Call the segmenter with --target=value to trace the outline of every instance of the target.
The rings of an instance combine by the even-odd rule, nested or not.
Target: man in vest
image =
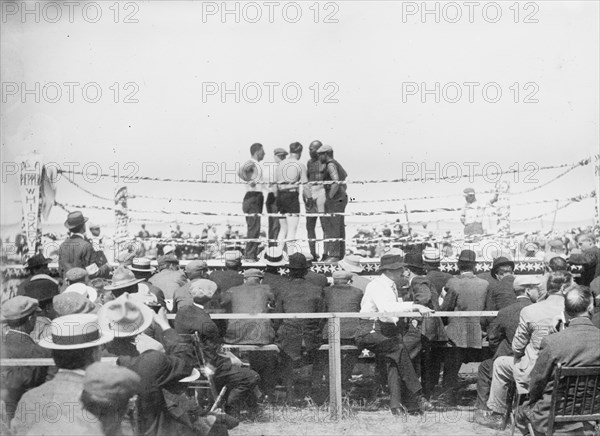
[[[342,239],[339,241],[325,242],[325,246],[326,262],[337,262],[343,258],[345,254],[345,224],[343,215],[337,215],[324,217],[323,222],[325,239],[331,238]],[[331,146],[323,145],[317,151],[320,162],[326,166],[323,176],[323,180],[327,182],[336,182],[345,181],[347,174],[343,167],[333,158],[333,150]],[[327,183],[325,186],[326,197],[325,204],[325,213],[344,213],[348,201],[348,197],[346,193],[346,185],[343,183]]]

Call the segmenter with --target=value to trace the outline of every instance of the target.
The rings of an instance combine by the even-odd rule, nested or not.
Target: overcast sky
[[[69,8],[63,4],[59,20],[54,9],[40,9],[39,16],[21,14],[22,3],[14,9],[3,4],[2,43],[2,163],[13,162],[18,154],[36,149],[47,162],[79,162],[79,169],[93,161],[106,173],[131,174],[134,161],[136,175],[217,180],[225,175],[206,175],[207,161],[232,169],[249,157],[249,145],[261,141],[270,159],[273,149],[298,141],[306,146],[315,138],[331,145],[352,180],[393,179],[402,177],[409,161],[432,169],[455,161],[466,175],[465,161],[484,165],[494,161],[503,168],[524,168],[529,161],[541,166],[577,162],[599,145],[599,2],[551,1],[520,4],[518,18],[508,2],[500,2],[502,15],[497,22],[494,8],[475,8],[470,24],[468,7],[458,1],[462,18],[454,23],[457,10],[439,2],[440,17],[419,14],[421,2],[357,1],[320,3],[298,2],[302,15],[295,24],[298,8],[283,1],[274,9],[271,23],[266,3],[239,4],[239,24],[234,14],[220,16],[221,2],[150,1],[120,7],[118,18],[110,2],[80,3],[69,20]],[[467,185],[485,191],[494,185],[478,178],[473,184],[467,181],[430,183],[350,185],[348,192],[356,201],[429,195],[459,195]],[[245,188],[234,186],[142,182],[129,184],[131,194],[240,201]],[[569,197],[594,190],[591,166],[585,166],[533,193],[514,197],[514,202]],[[129,201],[132,209],[241,212],[241,206],[137,199]],[[10,175],[2,185],[2,225],[20,220],[17,179]],[[111,206],[59,180],[56,200],[69,204]],[[558,220],[593,220],[593,199],[559,211]],[[98,195],[111,197],[117,184],[108,178],[92,184],[78,176],[75,181]],[[409,203],[407,208],[460,207],[463,199],[459,196]],[[400,210],[404,202],[349,205],[349,211]],[[553,210],[554,204],[512,208],[515,219]],[[558,175],[562,170],[540,171],[531,178],[543,183]],[[520,175],[510,188],[518,192],[535,186]],[[98,87],[103,94],[97,103],[86,102],[81,87],[89,83],[87,98],[92,99]],[[112,213],[85,211],[100,222],[112,222]],[[63,223],[66,214],[55,207],[49,223]],[[222,94],[223,86],[234,90],[236,81],[241,89],[236,103],[234,94]],[[422,84],[433,90],[438,82],[440,93],[422,95]],[[77,82],[72,103],[65,82]],[[458,218],[456,213],[417,218]],[[45,86],[50,82],[58,83],[61,96],[57,99],[54,87]],[[93,24],[98,4],[103,16]],[[35,93],[21,95],[23,84]],[[469,102],[469,82],[475,92]],[[498,88],[503,95],[493,104]],[[294,104],[297,88],[303,93]],[[200,222],[202,218],[181,217]],[[269,89],[275,90],[269,102]]]

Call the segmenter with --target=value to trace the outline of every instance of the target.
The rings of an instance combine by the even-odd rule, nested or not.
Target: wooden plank
[[[261,313],[257,314],[239,313],[210,313],[211,319],[328,319],[336,317],[339,318],[376,318],[393,316],[404,318],[419,318],[423,316],[417,312],[379,312],[371,313],[349,312],[337,312],[333,313]],[[431,314],[432,317],[493,317],[497,316],[498,311],[466,311],[444,312],[439,311]],[[166,316],[170,319],[175,319],[175,314],[169,314]]]
[[[332,418],[338,421],[342,420],[342,396],[341,373],[341,351],[340,346],[341,342],[340,337],[340,318],[334,317],[329,319],[328,324],[329,358],[329,376],[330,398],[330,409],[332,413]]]
[[[13,359],[0,359],[0,366],[4,367],[5,366],[9,367],[20,366],[55,366],[55,361],[51,358],[17,358]],[[105,357],[100,360],[104,363],[112,363],[116,365],[117,357]]]

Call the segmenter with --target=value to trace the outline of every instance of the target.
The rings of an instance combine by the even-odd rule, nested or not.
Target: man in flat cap
[[[174,323],[176,331],[180,334],[191,335],[197,332],[200,339],[202,350],[206,360],[206,364],[212,365],[215,369],[215,382],[219,391],[223,386],[227,386],[227,397],[226,401],[228,414],[239,415],[243,409],[248,409],[252,412],[256,412],[257,404],[257,398],[254,393],[260,378],[256,372],[246,367],[239,366],[239,359],[234,361],[222,352],[221,346],[223,342],[219,329],[204,308],[205,304],[214,296],[216,289],[213,283],[207,280],[198,280],[191,284],[190,291],[194,299],[193,305],[184,306],[177,312]],[[186,339],[181,339],[185,344],[190,342]]]
[[[463,207],[460,219],[462,224],[464,225],[464,236],[479,235],[484,233],[483,224],[484,216],[488,207],[492,207],[494,203],[496,203],[498,199],[498,192],[488,203],[483,204],[476,199],[475,190],[471,187],[464,189],[465,204]]]
[[[274,295],[269,285],[262,283],[263,277],[263,272],[257,269],[246,269],[244,273],[244,285],[233,287],[224,293],[221,299],[221,303],[229,313],[268,313],[274,306]],[[224,342],[231,344],[260,345],[274,344],[275,335],[272,320],[268,319],[234,319],[228,320],[227,331],[224,337]],[[277,367],[278,355],[277,351],[253,351],[246,353],[251,367],[260,375],[259,389],[269,397],[273,395],[276,384],[276,378],[272,375],[276,373]]]
[[[571,274],[564,272],[556,272],[551,274],[548,283],[548,296],[545,300],[534,303],[522,309],[519,316],[519,323],[513,338],[512,345],[513,356],[501,356],[495,359],[493,366],[492,382],[487,406],[493,412],[490,416],[492,421],[496,421],[505,414],[507,406],[506,398],[509,384],[515,381],[518,393],[524,393],[528,391],[532,371],[539,354],[542,339],[557,330],[557,325],[563,317],[564,305],[564,299],[563,290],[573,284]],[[528,280],[539,280],[534,277]]]
[[[324,311],[329,312],[359,312],[361,302],[363,295],[363,291],[352,284],[353,273],[348,271],[336,271],[332,273],[333,281],[333,285],[323,289]],[[343,350],[341,360],[342,386],[345,390],[349,388],[349,380],[352,374],[353,369],[357,362],[360,351],[356,350]],[[359,322],[358,318],[342,318],[340,321],[340,335],[341,345],[354,345],[354,338],[359,326]],[[314,378],[320,382],[322,375],[326,373],[327,358],[324,352],[319,352],[318,369]],[[324,341],[328,341],[328,325],[325,324],[322,331],[322,337]]]
[[[493,364],[496,358],[503,356],[514,356],[511,346],[519,321],[521,310],[537,301],[539,296],[539,280],[534,276],[517,276],[512,284],[516,298],[515,302],[501,309],[488,328],[488,337],[490,348],[494,352],[494,356],[480,363],[478,370],[477,385],[477,398],[475,416],[475,421],[482,425],[494,428],[500,428],[503,418],[495,414],[487,407],[492,379]]]
[[[345,183],[335,183],[345,181],[347,177],[347,173],[338,161],[333,158],[333,150],[331,146],[327,145],[322,145],[317,151],[321,163],[325,165],[325,169],[323,173],[323,181],[328,182],[332,182],[324,185],[326,194],[325,207],[325,213],[344,213],[348,202],[348,197]],[[346,252],[345,245],[345,217],[341,215],[323,217],[324,231],[324,238],[329,238],[342,239],[338,241],[325,242],[325,253],[327,257],[324,261],[331,262],[336,262],[340,260],[344,257]]]
[[[201,279],[208,279],[208,271],[207,273],[208,266],[206,262],[201,260],[191,260],[185,267],[185,274],[188,281],[174,292],[173,301],[173,312],[176,313],[179,308],[185,305],[193,304],[193,299],[189,291],[192,282]]]
[[[186,283],[186,278],[184,272],[179,269],[179,261],[175,255],[171,253],[171,254],[160,256],[157,261],[158,265],[158,272],[149,279],[148,282],[162,290],[164,295],[165,300],[173,301],[174,291]]]
[[[2,358],[51,358],[51,352],[37,345],[30,335],[33,331],[36,324],[36,318],[39,310],[37,300],[23,296],[17,296],[2,303],[1,310],[1,322],[7,325],[8,329],[2,338],[2,344],[0,351]],[[20,366],[22,367],[3,367],[1,373],[2,382],[1,383],[2,389],[6,390],[6,395],[3,399],[5,403],[7,416],[9,421],[13,418],[17,403],[25,392],[44,383],[48,372],[48,367]]]
[[[242,264],[241,253],[235,249],[230,251],[226,251],[223,256],[225,263],[225,270],[216,270],[211,273],[208,278],[212,281],[216,283],[218,287],[216,295],[209,303],[208,301],[207,309],[213,309],[220,308],[220,298],[226,291],[232,287],[242,285],[244,280],[241,271]]]

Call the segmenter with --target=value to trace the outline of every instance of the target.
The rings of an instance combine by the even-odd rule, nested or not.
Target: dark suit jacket
[[[449,279],[452,278],[452,275],[446,272],[443,272],[439,270],[429,270],[426,275],[427,279],[434,285],[437,291],[438,295],[441,295],[442,289],[446,284]]]
[[[231,361],[217,354],[223,342],[217,326],[205,310],[195,305],[191,305],[180,308],[175,317],[174,323],[176,332],[180,334],[192,334],[198,331],[203,351],[208,362],[214,366],[219,370],[225,371],[231,369]]]
[[[243,276],[238,271],[232,270],[225,270],[223,271],[215,271],[210,274],[208,278],[217,284],[217,290],[210,301],[205,305],[205,309],[210,312],[215,309],[221,309],[221,299],[224,293],[232,287],[243,285],[244,281]]]
[[[277,343],[280,348],[293,359],[298,359],[301,355],[302,342],[304,341],[308,351],[317,348],[320,342],[321,322],[317,319],[285,319],[281,323],[277,333]],[[279,313],[302,313],[323,312],[322,288],[305,279],[292,279],[284,290],[280,292],[277,298],[275,311]]]
[[[329,286],[329,283],[326,276],[309,270],[304,278],[308,281],[313,283],[318,286],[322,288]]]
[[[1,375],[1,387],[8,390],[8,400],[15,403],[19,401],[23,393],[44,383],[48,372],[48,367],[39,367],[26,366],[22,367],[8,367],[2,368]],[[9,330],[3,338],[0,350],[0,354],[2,358],[51,358],[51,354],[50,350],[42,348],[34,342],[30,335]]]
[[[600,353],[598,349],[600,342],[600,330],[593,325],[589,318],[574,318],[565,330],[545,337],[542,341],[539,356],[531,373],[528,405],[525,410],[532,423],[534,430],[546,434],[551,397],[554,387],[554,370],[559,363],[565,366],[579,367],[584,366],[600,366]],[[581,428],[581,424],[562,424],[556,423],[555,430],[559,429],[563,432],[573,431],[574,429]]]
[[[487,296],[485,310],[492,311],[497,311],[512,304],[516,301],[516,296],[513,289],[513,285],[515,278],[514,276],[510,275],[495,283],[491,284],[488,289],[488,294]]]
[[[261,284],[245,284],[239,286],[233,287],[224,293],[221,303],[225,306],[230,306],[230,313],[267,313],[269,303],[274,303],[274,297],[269,285]],[[232,344],[250,344],[263,345],[273,343],[275,333],[270,319],[234,319],[227,322],[227,331],[224,338],[225,342]]]
[[[64,278],[65,274],[69,269],[77,267],[85,268],[94,262],[94,250],[92,245],[90,242],[78,235],[72,235],[61,244],[59,248],[59,274]]]
[[[265,272],[263,278],[262,283],[270,286],[275,298],[277,297],[281,289],[285,288],[291,279],[287,275],[273,274],[275,273]]]
[[[323,293],[325,311],[330,312],[360,312],[360,304],[364,293],[359,289],[350,285],[333,285],[325,289]],[[340,339],[353,339],[360,323],[358,318],[342,318],[340,321]],[[328,338],[328,327],[326,323],[323,329],[323,338]]]
[[[488,338],[490,347],[495,351],[494,358],[501,356],[509,356],[513,355],[512,348],[512,341],[519,323],[521,309],[532,304],[528,297],[518,297],[515,302],[499,310],[497,317],[491,323],[488,329]]]

